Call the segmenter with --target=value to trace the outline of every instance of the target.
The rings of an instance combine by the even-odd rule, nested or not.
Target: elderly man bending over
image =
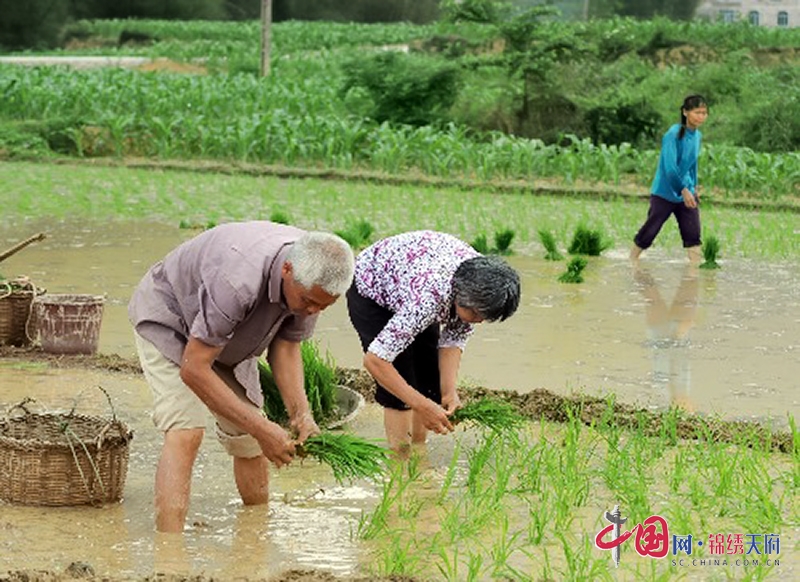
[[[156,529],[165,532],[182,532],[188,509],[192,470],[204,433],[208,409],[216,418],[216,434],[234,461],[234,477],[244,504],[267,503],[269,460],[279,467],[292,461],[296,445],[285,429],[265,417],[256,360],[265,351],[299,443],[318,431],[305,394],[300,342],[312,335],[318,313],[334,303],[351,284],[355,262],[349,244],[332,234],[303,231],[297,228],[261,221],[220,225],[180,245],[148,270],[136,289],[128,307],[140,360],[154,397],[153,422],[165,435],[155,479]]]

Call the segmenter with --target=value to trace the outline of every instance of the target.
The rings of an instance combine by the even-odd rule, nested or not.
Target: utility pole
[[[260,74],[262,77],[269,76],[270,72],[271,38],[272,12],[272,0],[261,0],[261,53]]]
[[[589,20],[589,16],[590,0],[584,0],[583,13],[583,18],[584,22]]]

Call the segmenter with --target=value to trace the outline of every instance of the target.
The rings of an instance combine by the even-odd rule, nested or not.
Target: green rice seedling
[[[361,515],[357,529],[358,537],[365,540],[373,540],[382,535],[386,535],[390,528],[389,521],[393,508],[402,500],[413,480],[406,477],[404,472],[405,468],[402,464],[398,463],[390,466],[388,477],[382,480],[380,500],[373,511],[368,515]]]
[[[328,354],[322,355],[317,343],[312,340],[308,340],[301,343],[301,352],[304,374],[304,386],[314,420],[319,424],[331,419],[336,412],[336,364]],[[274,377],[268,363],[260,359],[258,364],[261,387],[264,398],[264,409],[268,418],[280,424],[285,424],[288,420],[288,414],[275,382]]]
[[[484,556],[479,552],[474,552],[470,551],[468,556],[467,569],[467,576],[466,578],[467,582],[473,582],[482,579],[481,574],[483,570],[483,564]]]
[[[518,412],[514,406],[504,401],[494,398],[485,397],[467,403],[453,413],[451,419],[453,424],[468,422],[482,426],[496,432],[507,432],[520,428],[527,420]]]
[[[563,255],[559,252],[554,235],[549,230],[543,229],[539,229],[538,232],[540,240],[546,251],[545,258],[546,260],[555,261],[563,259]]]
[[[258,359],[258,368],[260,384],[264,400],[263,409],[266,414],[267,418],[279,424],[285,425],[288,421],[288,414],[273,375],[269,366],[264,360]]]
[[[471,243],[471,246],[478,252],[485,255],[490,253],[490,248],[488,242],[487,237],[483,232],[475,237]]]
[[[555,533],[561,542],[566,564],[566,572],[564,577],[573,580],[610,580],[614,579],[607,567],[606,557],[598,558],[594,545],[590,540],[590,536],[583,534],[580,539],[575,539],[574,534],[569,537],[562,533]]]
[[[527,535],[526,540],[529,545],[540,545],[545,537],[546,528],[553,521],[554,515],[554,507],[549,498],[549,493],[545,491],[538,499],[537,504],[531,503],[529,507],[529,519],[527,527]]]
[[[793,469],[789,483],[795,490],[800,489],[800,430],[799,430],[794,416],[790,414],[788,417],[789,426],[792,436],[792,444],[791,455],[793,463],[792,464]]]
[[[335,231],[335,234],[345,240],[353,249],[360,249],[366,247],[370,242],[374,229],[372,225],[367,221],[362,219],[354,223],[350,223],[345,229]]]
[[[582,256],[576,256],[571,259],[567,266],[567,270],[563,274],[559,276],[558,281],[565,283],[582,283],[584,280],[582,273],[588,263],[587,259]]]
[[[291,220],[289,214],[282,210],[275,210],[271,212],[269,219],[271,222],[288,225],[291,224]]]
[[[720,246],[719,240],[714,235],[708,235],[705,239],[702,246],[702,251],[704,259],[704,262],[700,264],[700,268],[707,269],[717,269],[721,267],[717,262]]]
[[[461,443],[458,439],[455,444],[452,456],[446,473],[443,479],[438,499],[438,504],[443,504],[446,500],[455,479],[458,466],[458,459],[460,455],[461,447]]]
[[[610,242],[604,241],[602,232],[598,230],[591,230],[580,224],[574,234],[573,239],[568,249],[569,254],[579,255],[598,256],[610,246]]]
[[[513,554],[517,552],[522,544],[523,532],[519,530],[512,532],[509,526],[509,517],[507,513],[502,513],[498,516],[499,524],[499,530],[488,553],[492,560],[492,577],[496,579],[525,580],[531,578],[525,576],[524,573],[512,567],[510,562]]]
[[[310,456],[325,464],[329,465],[337,482],[342,483],[359,479],[375,479],[384,472],[388,458],[388,450],[375,442],[351,434],[324,432],[310,437],[303,444],[298,444],[296,448],[298,456],[302,458]]]
[[[494,236],[495,246],[492,253],[506,256],[512,254],[511,244],[515,236],[514,230],[507,228],[496,232]]]

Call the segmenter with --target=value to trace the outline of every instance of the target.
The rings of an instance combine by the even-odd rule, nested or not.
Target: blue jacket
[[[679,141],[678,134],[682,125],[676,123],[664,134],[657,170],[651,188],[651,193],[672,202],[678,203],[684,201],[681,192],[684,187],[696,195],[697,175],[697,162],[700,150],[701,140],[701,131],[686,128],[683,138]]]

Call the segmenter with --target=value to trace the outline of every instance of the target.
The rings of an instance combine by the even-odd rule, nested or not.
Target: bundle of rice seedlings
[[[467,403],[453,413],[450,418],[453,424],[459,424],[463,422],[469,422],[483,426],[497,432],[511,431],[520,427],[526,420],[510,403],[494,398],[484,397]]]
[[[304,372],[304,386],[314,419],[319,425],[332,418],[336,412],[336,365],[328,354],[322,355],[316,342],[308,340],[301,343],[301,354]],[[264,409],[269,419],[280,424],[286,424],[288,420],[288,413],[279,392],[269,365],[263,360],[259,360],[258,364],[261,387],[264,398]]]
[[[584,280],[582,273],[588,263],[587,259],[581,256],[578,256],[571,259],[567,266],[567,271],[560,275],[558,281],[566,283],[582,283]]]
[[[360,249],[369,245],[371,237],[374,232],[373,226],[367,221],[362,219],[354,223],[349,224],[346,229],[335,231],[335,234],[347,242],[353,249]]]
[[[369,479],[376,478],[383,472],[388,456],[388,450],[375,442],[351,434],[325,432],[309,437],[305,442],[296,446],[297,455],[302,458],[313,457],[320,462],[330,466],[338,483],[364,478]]]
[[[606,249],[610,246],[609,242],[603,240],[603,234],[598,230],[590,230],[583,225],[579,225],[576,230],[568,250],[570,254],[598,256]]]
[[[547,260],[555,261],[564,259],[562,254],[558,250],[556,241],[554,236],[550,231],[543,229],[539,229],[538,232],[540,240],[546,251],[545,258]]]
[[[291,220],[289,214],[282,210],[276,208],[270,215],[269,219],[271,222],[288,225],[291,224]]]
[[[494,236],[495,248],[493,251],[496,254],[507,256],[512,254],[511,243],[515,236],[515,232],[511,229],[505,229],[496,232]]]
[[[486,234],[481,233],[471,242],[471,246],[478,252],[482,254],[489,254],[490,250]]]
[[[702,247],[702,251],[704,259],[703,263],[699,265],[700,268],[709,269],[717,269],[721,267],[716,260],[719,253],[720,246],[719,241],[715,236],[711,235],[705,238]]]

